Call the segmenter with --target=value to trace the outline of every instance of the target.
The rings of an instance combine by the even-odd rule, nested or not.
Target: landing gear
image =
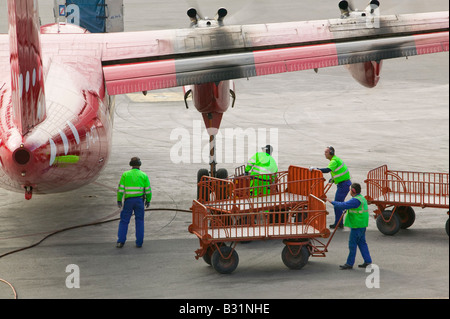
[[[217,166],[215,150],[216,146],[216,139],[215,141],[216,135],[212,133],[214,132],[210,132],[209,147],[210,145],[210,170],[204,169],[200,169],[197,173],[197,185],[200,181],[203,176],[209,176],[221,179],[225,179],[228,177],[228,173],[226,169],[222,168],[217,170],[216,166]],[[208,191],[206,187],[200,188],[198,185],[197,188],[197,199],[204,199],[208,198]],[[209,120],[209,128],[213,127],[213,114],[209,112],[206,116],[205,121]]]
[[[205,199],[209,198],[209,193],[208,195],[209,189],[206,187],[201,187],[198,185],[201,180],[203,176],[210,176],[210,171],[207,170],[209,169],[199,169],[197,173],[197,200],[200,199]],[[214,175],[212,173],[211,176],[214,177],[221,179],[225,179],[228,177],[228,173],[226,169],[222,168],[216,171]]]

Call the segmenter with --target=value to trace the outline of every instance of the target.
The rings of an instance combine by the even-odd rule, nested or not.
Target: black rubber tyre
[[[222,182],[220,181],[216,183],[215,182],[216,188],[215,190],[216,194],[216,199],[218,200],[222,200],[227,199],[229,195],[228,192],[228,183],[225,181]],[[228,178],[228,173],[226,169],[222,168],[216,172],[216,178],[224,180]]]
[[[198,184],[203,176],[209,176],[209,171],[206,169],[199,169],[197,173],[197,184],[198,186]],[[202,197],[204,198],[208,198],[208,190],[205,188],[201,189],[199,188],[201,187],[197,186],[197,199],[201,198],[200,197],[201,192],[203,192],[204,193]]]
[[[229,246],[221,246],[219,249],[215,250],[213,254],[212,253],[211,263],[214,269],[218,272],[222,274],[229,274],[233,272],[237,267],[239,262],[239,258],[237,252]],[[223,259],[222,255],[225,257]]]
[[[409,206],[401,206],[397,207],[396,212],[398,214],[400,221],[400,228],[402,229],[406,229],[410,227],[414,223],[415,219],[415,213],[413,208]]]
[[[382,212],[382,214],[377,217],[376,221],[377,227],[381,233],[385,234],[386,235],[390,235],[390,236],[395,234],[399,231],[400,227],[401,224],[400,219],[396,212],[392,213],[392,210],[386,210]],[[392,214],[392,219],[391,217]]]
[[[216,174],[216,178],[223,179],[227,179],[228,177],[228,173],[226,169],[222,168],[218,170],[217,170]]]
[[[307,264],[310,254],[308,249],[306,245],[290,245],[290,248],[286,245],[283,250],[281,255],[283,263],[289,268],[298,270],[302,268]]]
[[[449,219],[447,219],[445,227],[447,235],[449,236]]]
[[[205,262],[209,265],[211,265],[211,260],[213,252],[214,254],[215,249],[214,245],[210,245],[212,246],[209,246],[206,252],[202,257]]]
[[[221,246],[226,244],[222,243],[217,243],[216,245],[212,244],[208,247],[206,252],[202,257],[205,262],[209,265],[212,265],[211,259],[212,261],[212,256],[214,252],[215,251],[217,246],[221,247]]]

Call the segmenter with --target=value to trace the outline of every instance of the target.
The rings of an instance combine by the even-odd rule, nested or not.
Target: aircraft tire
[[[200,191],[200,186],[199,188],[198,184],[203,176],[209,176],[209,171],[206,169],[199,169],[197,173],[197,201],[200,197],[201,192],[205,192],[203,194],[203,198],[207,198],[207,191],[209,191],[205,188],[201,190]]]
[[[222,179],[227,179],[228,177],[228,173],[226,169],[222,168],[218,170],[217,169],[216,176],[217,178]]]

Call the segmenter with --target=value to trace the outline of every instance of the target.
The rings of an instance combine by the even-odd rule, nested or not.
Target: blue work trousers
[[[365,236],[366,232],[366,228],[351,228],[349,239],[349,253],[346,264],[353,266],[355,262],[356,252],[358,247],[360,251],[365,263],[372,263],[372,260],[369,251]]]
[[[121,212],[118,233],[118,242],[125,243],[127,235],[128,227],[133,211],[135,216],[136,240],[136,245],[141,247],[143,243],[144,233],[144,217],[145,211],[144,206],[144,202],[142,197],[133,197],[125,199],[123,209]]]
[[[350,180],[348,180],[337,184],[337,189],[334,200],[338,202],[344,202],[346,197],[349,192],[351,184],[352,184]],[[343,209],[336,207],[334,207],[335,217],[335,221],[334,225],[338,226],[339,219],[340,219],[343,213]],[[343,225],[343,219],[340,224]]]

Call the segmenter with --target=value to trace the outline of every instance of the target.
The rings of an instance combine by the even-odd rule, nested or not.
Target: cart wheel
[[[226,244],[222,243],[218,243],[215,246],[214,244],[209,245],[207,249],[205,255],[204,253],[203,257],[202,257],[205,262],[209,265],[213,264],[212,263],[211,261],[212,257],[213,254],[216,249],[216,246],[220,247]]]
[[[218,249],[216,249],[212,255],[211,262],[214,269],[218,272],[224,274],[229,274],[233,272],[237,267],[239,262],[239,258],[237,252],[232,248],[228,246],[223,246]]]
[[[447,219],[445,227],[447,234],[448,236],[449,234],[449,219]]]
[[[384,210],[381,215],[378,216],[376,220],[377,227],[381,233],[385,234],[386,235],[392,235],[396,234],[399,230],[401,224],[400,219],[396,212],[392,213],[392,210]]]
[[[400,219],[400,228],[402,229],[406,229],[410,227],[413,224],[415,220],[415,213],[412,207],[408,206],[401,206],[397,207],[396,212],[398,215]]]
[[[293,269],[300,269],[304,267],[307,263],[310,255],[309,251],[306,245],[289,245],[291,246],[286,245],[283,250],[281,256],[282,254],[282,261],[288,268]]]
[[[205,255],[204,253],[203,257],[202,257],[205,262],[209,265],[211,265],[211,259],[213,252],[214,254],[215,249],[214,245],[210,245],[207,249]]]

